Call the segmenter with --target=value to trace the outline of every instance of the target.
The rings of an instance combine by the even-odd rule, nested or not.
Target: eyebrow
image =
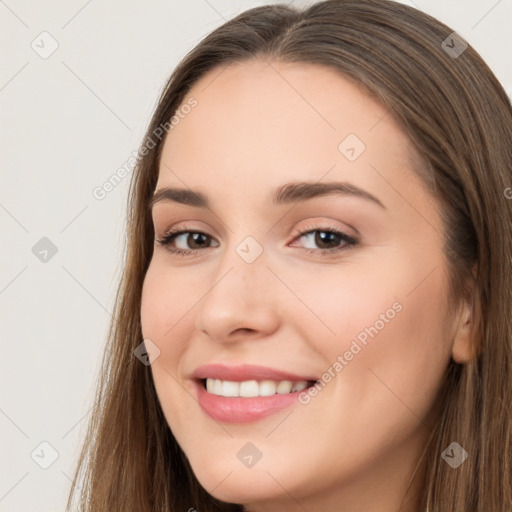
[[[285,184],[276,189],[272,196],[272,203],[277,206],[334,194],[361,198],[372,202],[384,209],[387,209],[378,198],[366,191],[352,184],[345,182],[326,182],[322,183],[316,182],[312,183],[306,182],[294,182]],[[210,205],[207,196],[200,192],[187,189],[163,187],[155,191],[150,200],[148,207],[152,209],[155,204],[159,202],[173,202],[190,206],[209,209]]]

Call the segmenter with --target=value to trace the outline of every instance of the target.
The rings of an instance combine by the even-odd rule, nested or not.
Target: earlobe
[[[478,350],[477,329],[479,318],[478,312],[475,281],[476,267],[473,267],[473,278],[469,284],[466,295],[459,311],[458,323],[453,340],[452,353],[452,359],[459,364],[465,364],[470,362],[477,358],[478,354]]]
[[[473,338],[473,321],[470,308],[465,304],[459,318],[459,323],[454,338],[452,350],[452,357],[455,362],[462,364],[468,363],[475,358]]]

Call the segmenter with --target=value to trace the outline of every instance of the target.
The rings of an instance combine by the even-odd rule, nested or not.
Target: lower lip
[[[285,394],[276,394],[269,396],[247,397],[225,397],[209,393],[204,387],[201,381],[195,381],[199,405],[209,416],[218,421],[232,423],[246,423],[262,419],[291,405],[298,402],[299,391]]]

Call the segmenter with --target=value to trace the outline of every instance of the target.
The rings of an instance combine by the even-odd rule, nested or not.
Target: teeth
[[[209,393],[221,396],[230,397],[246,397],[269,396],[276,394],[285,394],[302,390],[308,387],[308,381],[301,381],[293,382],[288,380],[280,381],[263,380],[259,382],[255,380],[245,381],[241,382],[225,381],[217,379],[206,378],[206,389]]]
[[[245,381],[241,383],[240,382],[239,392],[239,396],[246,397],[250,397],[259,396],[259,385],[257,381],[253,380],[251,381]]]
[[[259,395],[262,396],[270,396],[276,394],[276,389],[277,387],[275,382],[274,381],[264,380],[259,385]]]
[[[307,387],[308,385],[309,384],[305,381],[300,381],[294,383],[291,390],[292,392],[301,391]]]
[[[293,382],[289,381],[280,381],[278,385],[276,391],[279,394],[283,394],[290,393],[293,385]]]
[[[235,397],[239,396],[239,388],[240,386],[238,382],[225,381],[221,381],[222,383],[221,391],[221,395],[227,397]]]

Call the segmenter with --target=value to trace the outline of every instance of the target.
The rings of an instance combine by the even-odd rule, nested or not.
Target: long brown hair
[[[202,488],[164,418],[152,380],[151,369],[134,357],[134,350],[142,341],[140,314],[142,283],[152,256],[154,235],[148,203],[155,189],[164,137],[155,139],[154,132],[172,118],[197,80],[209,71],[254,58],[325,65],[356,81],[388,108],[415,145],[421,158],[415,167],[428,189],[441,201],[445,230],[445,254],[451,278],[452,299],[460,298],[467,291],[462,285],[474,269],[475,341],[479,356],[465,365],[450,360],[440,398],[440,415],[421,460],[426,475],[421,498],[423,507],[430,512],[503,512],[512,510],[512,238],[512,207],[506,191],[512,186],[512,108],[506,93],[486,64],[470,45],[458,56],[446,50],[455,46],[452,29],[418,10],[387,0],[328,0],[301,10],[284,5],[269,5],[248,10],[214,30],[181,61],[165,86],[142,145],[152,138],[155,147],[141,154],[131,180],[127,216],[126,258],[98,383],[94,407],[68,501],[69,511],[77,497],[80,510],[109,512],[204,511],[243,511],[243,505],[219,502]],[[440,456],[454,440],[468,452],[469,458],[455,471]]]

